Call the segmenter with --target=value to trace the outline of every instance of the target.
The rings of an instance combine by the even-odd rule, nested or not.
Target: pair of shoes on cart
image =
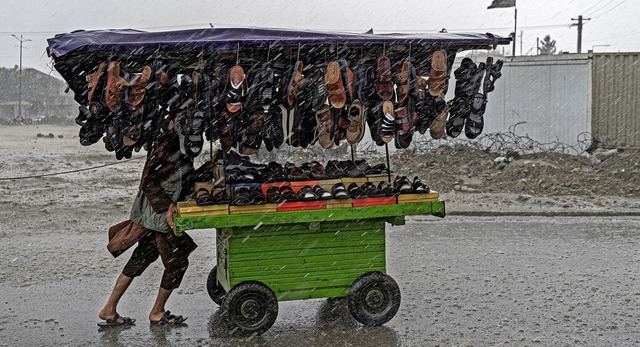
[[[406,176],[397,176],[394,181],[393,187],[398,193],[403,194],[416,193],[425,194],[430,192],[430,189],[428,185],[422,181],[419,177],[415,176],[413,180],[409,180]]]
[[[203,206],[217,204],[230,204],[230,199],[226,191],[223,187],[214,187],[210,190],[203,188],[198,189],[195,193],[195,201],[198,206]]]
[[[310,186],[312,185],[303,186],[297,193],[289,186],[275,187],[269,187],[267,190],[267,198],[268,202],[273,203],[304,201],[326,200],[331,198],[331,194],[318,185]]]

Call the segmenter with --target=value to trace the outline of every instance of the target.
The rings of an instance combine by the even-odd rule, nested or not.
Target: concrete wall
[[[543,143],[558,141],[574,146],[578,143],[580,133],[591,132],[590,119],[590,60],[588,54],[571,54],[570,55],[530,56],[505,58],[502,77],[497,81],[495,90],[489,94],[487,108],[485,115],[485,133],[508,131],[510,127],[519,122],[527,122],[516,127],[516,134],[521,135],[526,134],[536,141]]]

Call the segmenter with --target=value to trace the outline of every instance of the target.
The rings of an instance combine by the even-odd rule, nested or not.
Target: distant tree
[[[546,35],[540,43],[539,49],[539,53],[545,55],[555,54],[556,52],[556,40],[552,40],[550,36],[551,35]]]

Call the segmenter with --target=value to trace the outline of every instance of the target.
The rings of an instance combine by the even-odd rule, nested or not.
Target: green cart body
[[[386,224],[402,226],[406,215],[430,215],[445,217],[445,206],[443,201],[430,201],[412,204],[400,204],[334,209],[244,214],[175,217],[175,231],[178,235],[188,229],[216,228],[216,264],[209,277],[208,290],[213,300],[225,307],[223,297],[235,287],[248,283],[255,283],[268,287],[277,301],[335,297],[348,297],[356,281],[365,274],[380,274],[387,281],[394,281],[386,274],[386,247],[385,232]],[[256,330],[246,329],[249,333],[266,331],[273,322],[268,327]],[[364,300],[379,300],[370,294]],[[384,297],[384,290],[376,290],[380,297]],[[371,325],[379,325],[380,320],[374,320]],[[395,310],[390,317],[382,318],[386,322],[395,314]],[[366,320],[355,318],[367,325]],[[399,307],[399,288],[397,297]]]

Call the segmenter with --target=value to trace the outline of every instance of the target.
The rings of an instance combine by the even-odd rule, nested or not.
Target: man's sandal
[[[101,328],[105,328],[121,326],[125,326],[134,325],[134,324],[136,320],[132,318],[128,317],[123,317],[116,313],[116,314],[112,319],[108,319],[104,321],[96,323]],[[123,321],[118,321],[121,319]]]
[[[170,311],[166,311],[160,320],[150,320],[150,324],[155,325],[169,325],[174,326],[182,324],[188,319],[180,315],[178,316],[171,314]]]

